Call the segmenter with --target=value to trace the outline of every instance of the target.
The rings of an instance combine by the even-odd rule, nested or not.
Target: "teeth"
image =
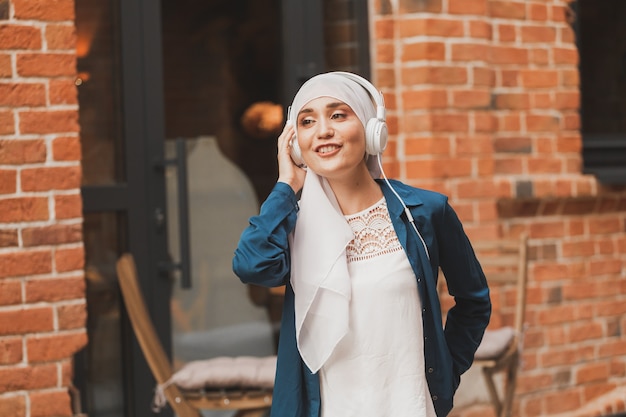
[[[333,150],[337,149],[337,146],[333,146],[331,145],[327,146],[319,147],[318,152],[323,154],[324,153],[332,152]]]

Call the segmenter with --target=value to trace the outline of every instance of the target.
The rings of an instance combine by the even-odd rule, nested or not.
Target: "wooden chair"
[[[526,301],[528,250],[527,238],[524,234],[519,240],[480,241],[473,245],[475,251],[487,278],[489,285],[495,289],[498,286],[515,285],[516,289],[515,311],[512,326],[505,326],[494,330],[488,329],[476,353],[474,363],[481,367],[491,401],[494,407],[496,416],[501,417],[510,417],[515,392],[517,375],[520,359],[524,326]],[[496,382],[496,375],[504,373],[504,385],[500,394]],[[446,294],[441,293],[446,280],[440,279],[440,296],[445,301],[441,304],[446,306]]]
[[[242,388],[224,387],[220,389],[214,389],[186,391],[174,384],[167,383],[173,375],[170,362],[157,336],[138,283],[136,268],[132,255],[124,253],[117,262],[117,272],[122,294],[134,332],[151,371],[158,385],[164,386],[163,392],[169,404],[178,417],[201,417],[199,410],[238,410],[235,417],[259,417],[266,414],[271,404],[272,396],[272,389],[251,387]]]

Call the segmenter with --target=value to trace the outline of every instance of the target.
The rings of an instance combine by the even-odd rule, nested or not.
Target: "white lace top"
[[[355,238],[347,247],[348,266],[352,287],[350,310],[349,332],[339,343],[328,360],[320,370],[322,417],[386,417],[397,416],[436,417],[425,376],[421,304],[417,290],[416,278],[394,230],[383,198],[373,206],[359,213],[345,217],[355,233]]]
[[[390,220],[386,204],[383,198],[374,206],[359,213],[347,216],[345,216],[355,235],[355,239],[350,242],[346,249],[348,262],[361,261],[375,258],[375,257],[403,250],[396,235]]]

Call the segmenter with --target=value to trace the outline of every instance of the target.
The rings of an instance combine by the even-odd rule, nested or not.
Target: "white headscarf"
[[[295,319],[297,344],[301,357],[312,372],[317,372],[330,356],[336,346],[349,330],[349,306],[351,295],[351,284],[345,251],[347,244],[355,237],[340,208],[334,194],[326,179],[308,169],[302,192],[296,228],[290,238],[291,258],[291,282],[295,295]],[[326,73],[314,77],[304,83],[293,100],[291,112],[291,121],[295,127],[298,113],[311,100],[321,97],[332,97],[349,105],[365,127],[369,119],[376,116],[376,108],[364,87],[349,78],[333,73]],[[380,170],[375,155],[370,155],[367,162],[368,169],[374,178],[379,178]]]

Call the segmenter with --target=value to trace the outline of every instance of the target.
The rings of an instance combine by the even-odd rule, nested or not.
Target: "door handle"
[[[178,218],[180,249],[179,262],[160,262],[158,265],[159,269],[168,271],[175,270],[179,270],[181,275],[181,287],[186,289],[191,288],[190,246],[188,192],[187,165],[187,160],[186,143],[184,139],[178,138],[175,143],[175,154],[174,158],[168,159],[164,159],[162,163],[157,163],[157,166],[164,168],[168,166],[172,166],[176,168],[177,181],[178,213]]]

